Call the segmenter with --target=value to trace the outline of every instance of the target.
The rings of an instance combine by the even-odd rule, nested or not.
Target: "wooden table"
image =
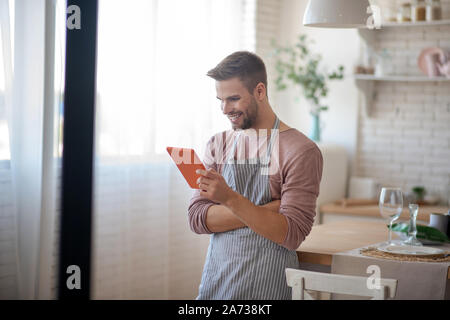
[[[388,240],[388,231],[387,224],[383,222],[363,221],[340,221],[319,225],[313,226],[311,233],[307,237],[297,250],[297,254],[300,262],[331,266],[332,256],[335,253],[346,251],[383,242]],[[393,232],[392,239],[399,239]],[[450,267],[448,273],[448,279],[450,279]]]
[[[320,213],[325,214],[337,214],[355,216],[368,217],[372,217],[381,218],[380,211],[378,205],[356,205],[344,206],[332,203],[325,204],[320,207]],[[438,206],[420,205],[417,220],[429,222],[430,213],[440,213],[445,214],[450,208],[443,206]],[[404,208],[402,213],[399,219],[404,219],[409,220],[409,208]]]

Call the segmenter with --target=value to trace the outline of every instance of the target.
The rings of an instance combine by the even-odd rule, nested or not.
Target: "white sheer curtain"
[[[96,144],[95,183],[93,299],[194,299],[197,294],[209,237],[196,235],[190,231],[187,220],[187,208],[192,192],[164,150],[166,146],[194,147],[202,156],[207,141],[214,133],[231,128],[222,114],[215,95],[214,83],[205,73],[227,55],[237,50],[254,49],[246,31],[253,26],[252,1],[242,0],[147,0],[120,1],[100,0],[99,11]]]
[[[55,243],[55,222],[57,209],[58,149],[59,115],[57,106],[62,94],[56,93],[58,84],[54,80],[54,28],[55,0],[0,0],[0,15],[2,58],[1,76],[3,85],[4,112],[0,112],[0,129],[2,133],[0,140],[0,235],[0,298],[23,299],[50,298],[54,287]]]
[[[101,0],[99,14],[98,57],[98,87],[95,168],[93,298],[189,299],[196,297],[209,237],[192,234],[187,224],[187,208],[192,192],[164,151],[166,145],[193,147],[202,155],[209,136],[229,128],[215,97],[214,82],[205,76],[206,72],[232,51],[245,49],[254,50],[252,37],[254,0],[137,0],[123,1]],[[56,298],[60,161],[61,151],[61,103],[64,75],[65,0],[0,0],[1,35],[0,132],[0,299]],[[54,22],[55,9],[58,17]]]
[[[11,167],[10,159],[11,155],[10,149],[7,111],[6,106],[11,104],[13,72],[13,50],[12,46],[13,24],[11,20],[11,10],[9,1],[5,0],[0,0],[0,86],[0,251],[0,299],[14,299],[18,297],[17,242],[16,208],[13,199],[13,193]],[[8,107],[8,116],[10,112]]]
[[[211,79],[205,76],[206,72],[233,50],[252,49],[243,36],[245,29],[251,26],[243,20],[251,18],[245,16],[245,0],[197,0],[193,1],[173,0],[131,0],[124,6],[121,0],[100,1],[99,18],[98,54],[98,91],[100,96],[99,117],[98,151],[101,156],[117,155],[132,156],[164,154],[166,144],[181,144],[185,146],[197,147],[203,151],[206,138],[218,129],[227,128],[229,124],[220,113]]]

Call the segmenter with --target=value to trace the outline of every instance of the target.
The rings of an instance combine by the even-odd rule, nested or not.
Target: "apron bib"
[[[280,299],[292,299],[291,288],[287,286],[285,275],[285,268],[299,268],[298,258],[295,250],[289,250],[259,235],[249,228],[245,227],[239,229],[217,233],[211,235],[205,264],[199,289],[198,300],[211,299],[229,300]],[[246,159],[245,163],[235,163],[234,154],[240,133],[235,139],[231,152],[223,167],[222,174],[229,187],[244,196],[256,205],[263,205],[271,201],[271,196],[269,182],[269,175],[260,172],[268,172],[269,161],[276,130],[272,130],[266,160],[262,164],[258,156],[256,159]],[[277,117],[273,129],[279,129],[279,121]]]

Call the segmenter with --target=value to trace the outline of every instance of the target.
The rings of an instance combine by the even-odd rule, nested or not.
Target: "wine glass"
[[[403,197],[402,192],[400,188],[382,188],[380,195],[379,202],[379,206],[380,212],[382,217],[389,220],[390,227],[389,228],[389,240],[387,243],[388,246],[395,244],[392,241],[392,223],[399,218],[402,212],[403,208]]]

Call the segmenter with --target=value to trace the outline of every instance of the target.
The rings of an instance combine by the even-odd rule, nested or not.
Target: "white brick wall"
[[[400,186],[405,191],[410,191],[414,185],[423,185],[431,193],[439,195],[443,204],[447,204],[450,191],[450,82],[375,82],[376,97],[370,118],[361,113],[359,118],[357,171],[358,175],[375,178],[384,185]],[[377,31],[373,48],[377,50],[387,49],[393,55],[393,72],[397,75],[422,75],[417,66],[417,59],[422,49],[435,46],[450,50],[450,26],[439,26],[437,27],[414,27],[388,28]],[[443,18],[450,19],[450,0],[441,0],[443,7]],[[393,1],[379,1],[379,3],[392,5]]]
[[[271,43],[272,39],[276,39],[278,34],[280,19],[281,2],[278,0],[257,0],[256,13],[256,51],[261,54],[264,55],[272,50]]]
[[[272,40],[276,40],[278,37],[280,24],[281,6],[282,5],[280,0],[256,0],[256,4],[255,43],[256,41],[255,52],[265,61],[268,77],[268,93],[269,99],[276,94],[275,88],[271,84],[275,82],[272,78],[275,73],[275,68],[273,59],[270,59],[270,54],[273,49],[271,45]]]

